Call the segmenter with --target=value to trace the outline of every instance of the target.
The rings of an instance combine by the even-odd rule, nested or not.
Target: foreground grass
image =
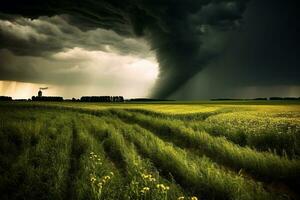
[[[298,199],[299,173],[299,113],[297,105],[277,105],[189,104],[185,105],[159,104],[110,105],[106,104],[54,104],[48,103],[12,104],[0,103],[0,199],[131,199],[176,199],[180,197],[206,199]]]
[[[30,120],[26,119],[18,123],[13,119],[6,119],[6,121],[2,121],[1,131],[1,144],[7,144],[11,148],[1,146],[1,158],[11,156],[10,151],[14,152],[11,160],[7,160],[1,167],[0,187],[1,191],[1,199],[21,199],[23,198],[34,199],[39,196],[43,197],[46,193],[48,199],[63,199],[67,188],[66,183],[69,162],[70,142],[71,130],[69,126],[65,126],[69,121],[68,116],[60,114],[46,113],[51,120],[35,115]],[[18,112],[16,116],[25,114]],[[1,159],[2,162],[6,159]]]

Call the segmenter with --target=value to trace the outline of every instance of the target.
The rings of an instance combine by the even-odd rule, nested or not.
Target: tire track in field
[[[126,163],[124,160],[123,155],[121,155],[121,152],[120,152],[110,145],[109,139],[108,138],[104,140],[103,146],[104,152],[107,157],[113,164],[120,173],[125,177],[127,176]]]
[[[103,148],[104,157],[108,159],[116,168],[123,176],[126,176],[126,166],[125,161],[118,156],[114,156],[116,152],[115,153],[115,149],[110,146],[109,141],[109,134],[108,130],[102,130],[106,132],[101,135],[89,132],[88,130],[88,133],[92,138],[96,140],[98,144],[102,146]],[[100,116],[95,116],[98,117]]]
[[[125,110],[132,113],[137,113],[146,115],[154,117],[159,117],[159,118],[176,120],[187,121],[192,119],[193,120],[198,120],[202,121],[206,119],[211,116],[217,115],[223,113],[224,113],[221,109],[219,110],[214,111],[210,112],[199,112],[184,114],[175,114],[161,113],[149,110],[143,109],[123,109]]]
[[[121,108],[121,109],[132,113],[136,113],[143,114],[148,116],[157,117],[164,119],[181,120],[179,121],[187,122],[191,120],[196,121],[203,121],[212,116],[215,116],[220,114],[229,113],[238,112],[242,111],[239,109],[238,111],[236,108],[230,107],[228,108],[219,108],[213,111],[203,112],[182,113],[174,113],[176,114],[171,113],[159,112],[145,109],[139,108]]]
[[[68,171],[66,189],[65,199],[67,200],[72,199],[76,199],[75,185],[75,180],[78,173],[80,167],[79,164],[79,160],[81,156],[82,152],[80,152],[80,150],[78,146],[78,134],[74,119],[72,121],[71,149],[70,154],[70,161],[69,166],[70,166]]]

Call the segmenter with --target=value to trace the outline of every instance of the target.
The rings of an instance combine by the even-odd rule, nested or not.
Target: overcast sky
[[[218,1],[190,0],[179,1],[171,0],[119,0],[47,0],[43,1],[25,0],[21,3],[16,0],[10,0],[0,6],[0,95],[8,95],[17,98],[28,98],[37,93],[39,87],[49,86],[44,95],[55,95],[69,98],[87,95],[122,95],[128,98],[135,97],[148,97],[190,100],[217,98],[248,98],[274,96],[300,96],[299,43],[299,15],[295,1],[265,0],[223,0]]]

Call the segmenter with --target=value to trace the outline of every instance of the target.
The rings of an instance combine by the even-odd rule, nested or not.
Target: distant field
[[[300,177],[300,102],[268,101],[226,101],[224,102],[172,102],[140,103],[77,103],[68,102],[56,103],[26,102],[0,102],[0,199],[100,199],[107,200],[152,199],[156,200],[177,199],[202,199],[206,200],[219,199],[261,200],[276,199],[299,199]]]

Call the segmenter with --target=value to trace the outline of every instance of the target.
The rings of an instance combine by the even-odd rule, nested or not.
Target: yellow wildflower
[[[144,187],[141,191],[141,193],[145,193],[149,191],[151,189],[148,187]]]
[[[155,186],[159,189],[166,191],[170,189],[169,186],[166,186],[162,184],[158,184]]]
[[[155,182],[157,180],[154,178],[149,178],[150,183],[151,182]]]
[[[95,177],[91,177],[90,181],[93,182],[97,181],[96,180],[96,178]]]
[[[144,187],[143,190],[148,191],[151,189],[148,187]]]

